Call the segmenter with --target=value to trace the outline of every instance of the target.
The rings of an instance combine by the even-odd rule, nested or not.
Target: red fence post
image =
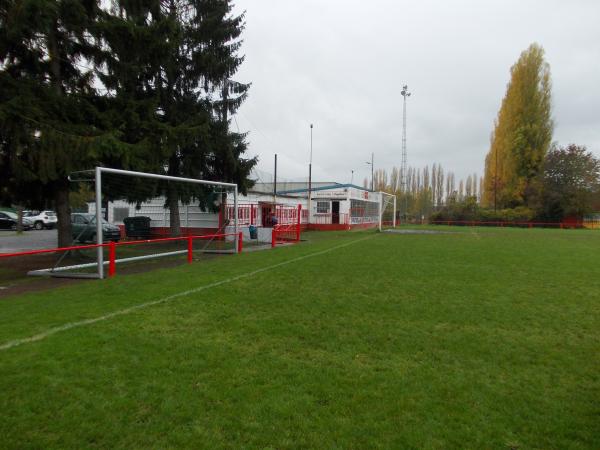
[[[240,253],[242,252],[243,248],[243,232],[240,231],[238,237],[238,247],[237,252]]]
[[[276,231],[275,227],[273,227],[272,232],[272,241],[271,245],[273,249],[276,245]]]
[[[187,259],[190,264],[193,262],[193,238],[192,236],[188,236],[188,248]]]
[[[297,229],[296,230],[296,241],[300,242],[300,236],[301,220],[302,206],[300,203],[298,206]]]
[[[116,271],[116,245],[114,241],[109,242],[109,268],[108,275],[109,277],[113,277],[115,275]]]

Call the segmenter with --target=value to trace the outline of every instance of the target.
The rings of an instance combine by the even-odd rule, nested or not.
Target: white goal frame
[[[238,184],[172,176],[102,167],[96,167],[95,169],[75,173],[94,172],[95,191],[96,241],[97,246],[96,262],[29,271],[29,275],[64,277],[75,278],[104,278],[104,265],[108,265],[110,261],[104,261],[104,257],[102,244],[104,244],[102,221],[102,174],[111,174],[164,180],[213,186],[225,187],[233,190],[234,198],[234,230],[233,237],[234,247],[231,253],[237,253],[239,248],[238,197]],[[148,259],[185,253],[189,250],[181,250],[127,258],[115,259],[115,263]],[[97,265],[97,273],[63,273],[69,270],[93,267]],[[68,180],[75,181],[83,180],[73,180],[70,175]]]
[[[104,173],[171,181],[184,182],[196,184],[233,188],[234,198],[234,251],[237,252],[239,235],[238,216],[238,186],[234,183],[229,183],[164,175],[110,168],[100,167],[95,167],[95,207],[97,244],[103,244],[102,215],[102,174]],[[98,270],[97,275],[100,279],[104,278],[104,263],[103,247],[97,247],[97,264]],[[136,257],[136,259],[148,259],[155,258],[162,255],[159,254]],[[176,252],[169,252],[170,255]]]
[[[387,205],[389,204],[389,201],[393,201],[393,210],[392,227],[395,228],[396,226],[396,204],[397,200],[396,195],[380,191],[379,214],[378,227],[379,231],[382,231],[383,215]]]

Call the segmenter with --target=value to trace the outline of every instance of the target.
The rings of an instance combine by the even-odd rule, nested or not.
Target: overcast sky
[[[401,85],[409,85],[407,146],[409,166],[421,166],[438,162],[461,178],[473,172],[482,173],[493,124],[508,82],[510,67],[533,41],[544,46],[553,81],[554,140],[560,144],[582,143],[600,157],[600,1],[596,0],[471,0],[367,1],[339,0],[236,0],[235,12],[247,11],[242,53],[247,57],[235,80],[253,83],[248,99],[235,117],[240,131],[249,131],[250,154],[260,156],[259,169],[273,173],[273,154],[279,154],[279,176],[286,179],[306,179],[310,145],[309,123],[313,123],[313,180],[348,182],[354,169],[354,183],[360,184],[371,171],[365,163],[374,151],[376,168],[399,166],[401,157],[402,107]]]

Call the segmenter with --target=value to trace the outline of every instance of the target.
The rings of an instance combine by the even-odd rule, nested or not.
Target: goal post
[[[379,192],[380,196],[378,220],[378,228],[380,232],[383,227],[391,225],[394,229],[396,225],[396,202],[397,200],[396,195],[380,191],[382,192]]]
[[[68,247],[36,251],[27,260],[32,262],[28,274],[78,278],[103,278],[115,274],[116,263],[127,266],[126,271],[134,272],[142,270],[149,265],[164,267],[179,263],[182,259],[179,255],[187,254],[188,262],[202,258],[209,253],[239,253],[242,247],[239,219],[238,186],[231,183],[101,167],[89,170],[74,172],[68,177],[71,182],[71,213],[72,244]],[[225,219],[226,209],[232,209],[232,217]],[[160,257],[164,262],[149,261]]]
[[[104,239],[103,220],[98,220],[103,216],[102,212],[103,198],[103,175],[108,176],[110,175],[153,180],[175,183],[188,183],[194,185],[225,188],[233,193],[234,212],[233,249],[235,253],[239,249],[238,236],[239,229],[238,222],[238,189],[237,184],[222,182],[149,173],[102,167],[95,167],[95,207],[97,244],[104,244]],[[104,252],[102,247],[97,247],[97,260],[98,278],[104,278]],[[114,193],[108,195],[109,198],[117,199],[121,196],[127,199],[127,193]],[[140,211],[143,205],[154,199],[149,198],[144,202],[137,201],[136,206]],[[134,257],[138,260],[148,258],[157,257],[159,254]],[[217,230],[218,233],[223,231],[221,225]],[[110,190],[110,186],[108,186],[106,191]],[[108,210],[106,215],[110,217]],[[183,253],[183,249],[178,252]]]

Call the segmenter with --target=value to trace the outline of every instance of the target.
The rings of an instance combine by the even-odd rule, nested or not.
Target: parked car
[[[38,230],[42,230],[44,228],[50,229],[54,228],[57,224],[57,216],[55,212],[49,210],[41,211],[24,211],[24,217],[30,218],[33,223],[34,228]]]
[[[72,235],[74,240],[81,242],[92,242],[96,243],[96,218],[94,214],[84,213],[75,213],[71,215]],[[102,218],[102,227],[103,241],[111,241],[118,242],[121,237],[121,232],[119,227],[111,224]]]
[[[18,222],[18,217],[15,213],[7,211],[0,211],[0,229],[16,230]],[[30,230],[33,226],[33,222],[27,218],[23,216],[23,222],[22,222],[24,230]]]

